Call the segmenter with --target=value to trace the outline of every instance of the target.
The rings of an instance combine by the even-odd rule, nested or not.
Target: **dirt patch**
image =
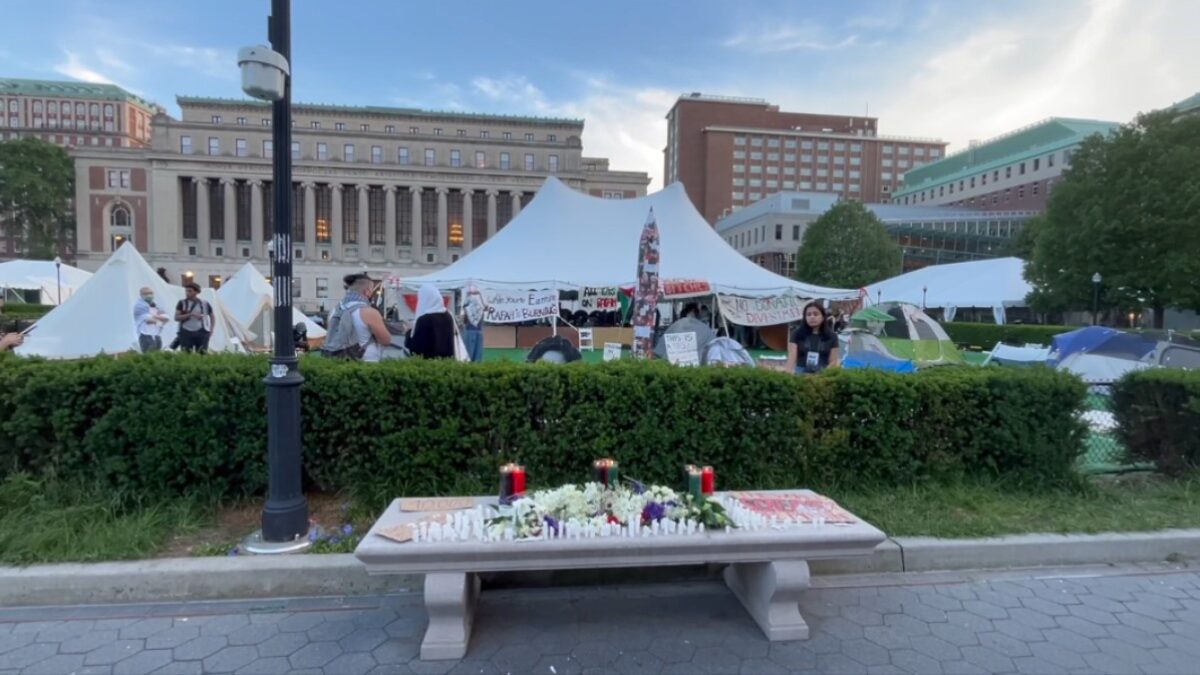
[[[261,528],[262,509],[266,499],[256,499],[228,506],[220,507],[215,515],[213,524],[198,531],[173,537],[165,544],[156,557],[190,557],[197,554],[198,549],[202,550],[217,547],[232,547],[252,532]],[[310,516],[310,521],[328,529],[340,528],[347,520],[346,514],[348,501],[335,495],[318,493],[308,495]]]

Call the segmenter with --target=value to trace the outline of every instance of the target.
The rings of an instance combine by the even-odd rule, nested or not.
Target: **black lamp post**
[[[922,307],[923,312],[926,308],[927,290],[927,286],[923,286]]]
[[[57,295],[57,304],[62,305],[61,284],[61,268],[62,262],[61,257],[56,256],[54,260],[56,267]]]
[[[1092,276],[1093,290],[1093,310],[1092,325],[1097,325],[1098,321],[1099,297],[1102,280],[1101,273],[1097,272]]]

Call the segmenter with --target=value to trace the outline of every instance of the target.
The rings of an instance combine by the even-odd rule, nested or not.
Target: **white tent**
[[[946,320],[952,320],[955,308],[992,308],[998,323],[1004,323],[1004,308],[1026,306],[1026,297],[1033,289],[1023,277],[1024,263],[1020,258],[1008,257],[940,265],[932,265],[867,286],[867,302],[903,302],[926,308],[940,308],[945,310]]]
[[[240,270],[223,284],[217,294],[234,318],[243,326],[249,329],[257,336],[255,341],[258,345],[269,347],[273,344],[273,330],[272,325],[274,302],[274,292],[272,286],[253,264],[247,262]],[[305,325],[309,340],[323,340],[326,335],[326,331],[293,306],[293,326],[299,322]]]
[[[61,272],[61,297],[64,302],[91,278],[93,274],[63,263],[59,269],[53,261],[27,260],[15,260],[0,264],[0,292],[4,289],[15,289],[25,291],[34,290],[40,292],[39,303],[49,305],[58,305]]]
[[[573,190],[556,179],[549,177],[530,204],[484,245],[447,268],[421,277],[402,279],[402,285],[412,288],[430,282],[443,289],[458,289],[472,283],[491,288],[528,290],[535,289],[628,286],[636,284],[639,237],[652,207],[660,233],[660,278],[664,280],[692,280],[708,282],[713,292],[753,297],[792,295],[806,298],[855,299],[858,291],[813,286],[771,273],[738,253],[724,241],[693,207],[680,183],[645,197],[625,200],[600,199]]]
[[[991,351],[984,364],[997,363],[1005,365],[1021,365],[1046,364],[1050,353],[1050,347],[1033,347],[1029,346],[1023,347],[1008,345],[998,342]]]
[[[1093,354],[1082,352],[1077,352],[1069,355],[1058,364],[1058,369],[1074,373],[1082,378],[1087,384],[1112,384],[1128,373],[1155,367],[1149,363],[1100,354]]]
[[[52,310],[36,323],[17,352],[22,355],[52,358],[83,358],[103,353],[116,354],[138,350],[138,338],[133,317],[133,308],[143,286],[153,289],[157,306],[172,315],[176,303],[185,297],[184,288],[166,283],[144,260],[131,243],[126,243],[106,261],[93,277],[70,298]],[[214,325],[209,350],[214,352],[229,351],[244,351],[242,345],[251,335],[230,314],[215,292],[206,288],[201,296],[213,305]],[[174,339],[179,325],[172,320],[164,328],[162,335],[164,347]]]

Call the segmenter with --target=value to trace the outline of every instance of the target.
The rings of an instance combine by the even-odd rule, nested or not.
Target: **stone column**
[[[463,250],[464,254],[473,250],[474,221],[473,214],[473,197],[474,191],[470,189],[463,189],[463,229],[464,235]]]
[[[196,207],[197,219],[198,253],[201,257],[206,258],[211,256],[211,246],[210,241],[211,228],[209,203],[209,187],[207,178],[193,178],[193,182],[197,185],[196,197],[197,209]]]
[[[225,256],[231,258],[237,258],[237,208],[235,185],[235,181],[229,178],[220,179],[224,190],[225,247]]]
[[[494,190],[488,190],[487,193],[488,198],[487,203],[487,237],[489,240],[495,235],[497,227],[497,203],[498,191]]]
[[[250,180],[251,190],[251,220],[252,258],[257,259],[264,255],[263,222],[263,183],[259,180]]]
[[[408,188],[412,194],[412,251],[411,256],[414,261],[424,263],[425,259],[423,247],[423,231],[421,199],[422,192],[420,187],[415,186]]]
[[[304,211],[305,257],[309,260],[317,259],[315,199],[315,184],[311,182],[306,182],[302,184],[304,191]]]
[[[392,184],[384,187],[385,203],[385,251],[384,260],[389,261],[397,260],[396,251],[397,238],[396,233],[396,210],[395,195],[398,188]]]
[[[331,214],[332,226],[331,233],[333,246],[332,247],[333,252],[332,257],[333,260],[341,260],[344,254],[343,249],[344,230],[343,227],[343,187],[341,183],[331,185],[332,192],[331,205],[332,212]]]
[[[369,248],[368,198],[369,185],[357,185],[358,195],[358,240],[359,260],[368,260]]]
[[[448,210],[447,206],[448,188],[440,187],[436,189],[438,201],[438,213],[437,230],[439,258],[439,264],[447,264],[449,260],[448,223]]]
[[[512,193],[512,217],[515,218],[520,212],[522,207],[521,202],[521,191],[517,191]]]

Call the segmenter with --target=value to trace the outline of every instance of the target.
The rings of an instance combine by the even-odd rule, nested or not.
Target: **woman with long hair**
[[[803,311],[804,320],[792,331],[789,338],[787,368],[791,372],[799,374],[813,374],[831,367],[839,367],[840,357],[837,336],[827,322],[827,314],[822,304],[814,301],[807,304]]]

